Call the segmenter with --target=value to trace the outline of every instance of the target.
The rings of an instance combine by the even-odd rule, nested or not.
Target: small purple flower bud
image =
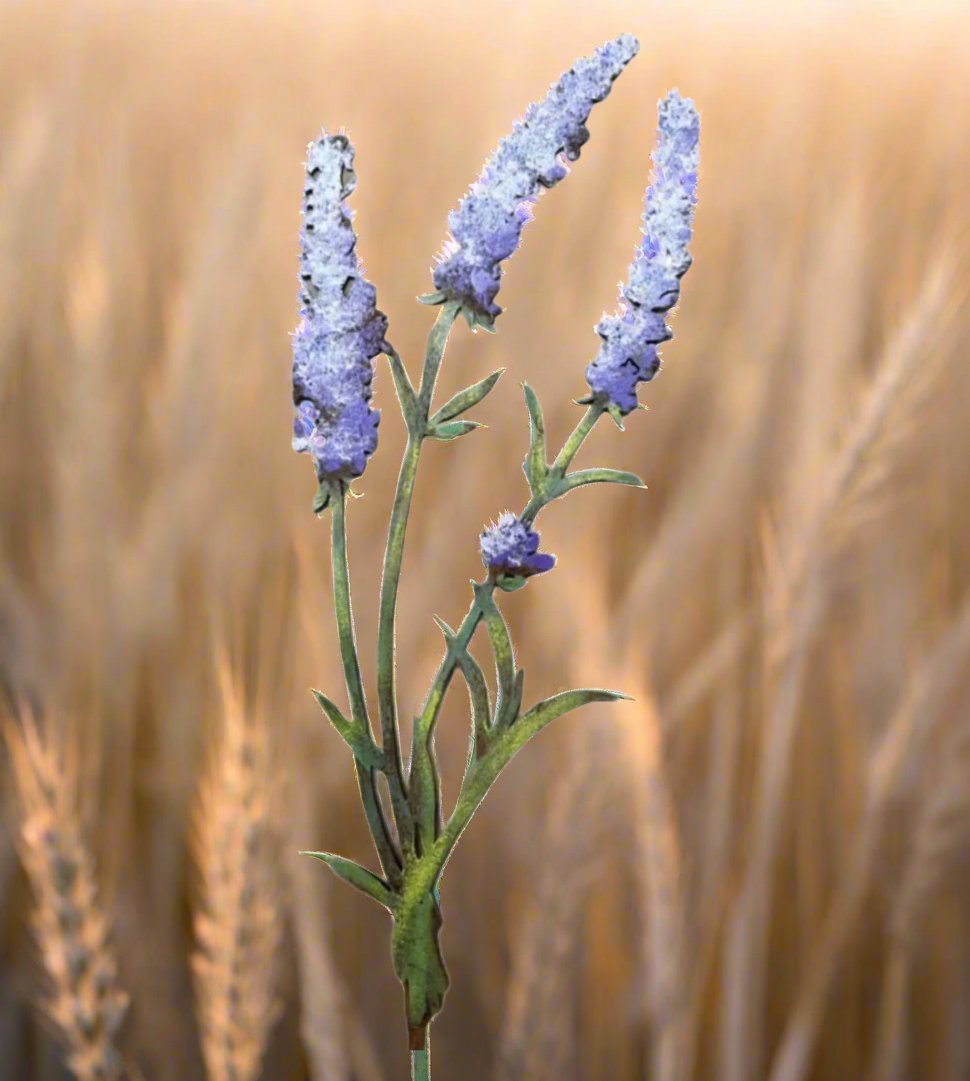
[[[496,523],[490,525],[482,532],[480,540],[481,555],[484,564],[492,574],[525,577],[550,570],[555,565],[555,556],[538,551],[540,536],[511,512],[503,512]]]
[[[699,116],[692,102],[673,90],[660,102],[658,144],[653,154],[654,176],[646,194],[642,241],[629,271],[629,280],[620,290],[621,309],[617,314],[603,317],[595,329],[603,341],[598,356],[587,368],[586,377],[595,398],[616,406],[624,415],[637,407],[637,384],[652,379],[661,366],[657,346],[672,336],[664,317],[679,299],[680,280],[692,262],[688,251],[696,196],[698,164]]]
[[[502,261],[510,257],[518,246],[523,225],[531,218],[531,207],[543,188],[551,188],[567,174],[567,163],[577,160],[589,134],[585,124],[594,104],[606,98],[613,83],[640,48],[634,36],[625,34],[599,48],[592,56],[581,59],[553,86],[544,101],[532,105],[487,161],[480,176],[455,211],[449,215],[450,237],[433,272],[434,284],[441,297],[459,301],[471,318],[490,326],[502,310],[494,301],[500,286]]]
[[[301,241],[301,322],[293,337],[294,450],[311,453],[319,479],[350,479],[363,473],[367,459],[376,450],[379,412],[370,408],[373,358],[389,348],[384,339],[388,320],[376,307],[376,289],[362,277],[350,212],[344,201],[355,188],[354,148],[344,135],[323,135],[308,147]]]

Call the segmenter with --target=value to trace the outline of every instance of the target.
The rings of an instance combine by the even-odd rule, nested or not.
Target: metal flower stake
[[[424,440],[453,441],[480,426],[465,416],[496,386],[500,370],[434,408],[434,390],[449,336],[460,315],[473,328],[495,329],[503,261],[514,254],[539,193],[563,180],[589,136],[585,121],[639,49],[637,39],[625,34],[577,62],[524,117],[498,147],[449,220],[450,236],[433,273],[435,291],[419,299],[438,308],[417,386],[387,338],[387,319],[376,305],[376,290],[363,276],[347,199],[355,187],[354,150],[346,136],[323,134],[308,150],[303,207],[301,274],[302,319],[293,339],[294,448],[311,456],[319,483],[313,510],[331,517],[334,602],[350,711],[317,690],[315,698],[352,753],[362,803],[380,864],[379,874],[338,855],[313,851],[336,875],[387,909],[393,919],[391,950],[394,970],[403,986],[413,1078],[430,1078],[429,1024],[441,1009],[449,981],[439,945],[441,879],[452,850],[496,778],[518,750],[551,721],[583,705],[626,697],[612,690],[574,689],[523,707],[523,677],[496,597],[553,568],[555,557],[540,551],[535,522],[544,506],[576,489],[596,482],[643,486],[637,475],[606,468],[571,470],[573,459],[601,416],[608,415],[621,429],[623,417],[637,407],[637,384],[651,380],[660,368],[657,346],[671,336],[664,317],[678,299],[680,279],[687,269],[697,179],[699,120],[693,104],[673,90],[661,102],[652,182],[646,194],[642,239],[620,293],[618,312],[599,321],[600,351],[587,369],[583,417],[550,463],[541,406],[531,387],[523,385],[532,434],[523,466],[531,494],[521,514],[503,513],[479,537],[485,576],[473,584],[470,607],[456,630],[439,620],[446,650],[415,721],[407,764],[402,754],[395,683],[395,615],[409,513]],[[364,687],[353,621],[345,526],[348,492],[377,448],[379,413],[370,405],[374,363],[386,355],[408,433],[390,519],[381,585],[377,650],[376,726]],[[449,816],[442,807],[433,736],[442,702],[456,671],[467,684],[471,713],[469,751],[459,795]],[[493,704],[484,673],[468,647],[482,624],[494,656],[497,690]],[[378,776],[386,778],[390,814],[379,796]]]

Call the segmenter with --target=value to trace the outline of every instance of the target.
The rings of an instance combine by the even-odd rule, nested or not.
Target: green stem
[[[430,1081],[431,1071],[430,1023],[424,1031],[424,1046],[419,1049],[411,1048],[411,1071],[412,1081]]]
[[[449,649],[432,682],[416,727],[415,745],[426,744],[431,737],[441,705],[457,665],[456,651]],[[550,468],[550,476],[558,479],[564,476],[574,458],[604,411],[601,405],[591,404],[566,441]],[[493,595],[495,583],[487,580],[481,585],[482,597],[473,601],[456,634],[456,641],[461,648],[468,646],[483,616],[482,602]],[[543,496],[532,496],[520,518],[528,524],[532,524],[540,511],[551,500]]]
[[[377,667],[378,700],[385,765],[398,832],[407,858],[415,849],[414,825],[408,804],[400,746],[395,681],[395,620],[407,527],[421,450],[435,385],[449,334],[459,311],[458,304],[449,303],[442,306],[429,338],[418,397],[418,416],[409,420],[409,434],[396,489],[384,559],[378,626]]]
[[[351,706],[352,722],[360,729],[370,732],[370,727],[354,631],[346,540],[346,491],[342,488],[338,498],[332,500],[332,555],[334,602],[344,674]],[[374,769],[366,767],[355,756],[355,765],[363,807],[385,877],[394,885],[400,881],[401,860],[395,846],[379,800]]]
[[[564,444],[549,470],[549,477],[553,479],[562,479],[576,455],[604,411],[602,406],[594,403],[590,405]],[[533,495],[520,517],[527,525],[531,525],[542,508],[551,500],[541,495]]]

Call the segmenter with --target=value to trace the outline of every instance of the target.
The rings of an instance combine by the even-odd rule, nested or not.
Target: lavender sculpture
[[[610,415],[617,424],[636,406],[636,384],[651,379],[659,368],[658,345],[671,336],[664,318],[679,296],[679,280],[686,271],[697,178],[698,117],[692,103],[672,91],[662,103],[653,182],[647,191],[643,238],[620,296],[620,312],[599,322],[600,353],[588,367],[584,416],[550,464],[542,413],[534,390],[524,385],[532,438],[523,466],[532,496],[519,516],[506,511],[480,535],[484,580],[473,584],[473,600],[457,631],[438,620],[447,648],[416,720],[407,767],[401,752],[395,679],[395,614],[409,512],[423,441],[457,439],[479,426],[462,416],[486,397],[502,373],[496,372],[432,410],[433,393],[449,334],[460,314],[474,327],[494,328],[503,261],[513,255],[539,191],[559,182],[589,136],[584,123],[639,48],[635,39],[625,34],[576,64],[503,140],[449,221],[451,237],[434,272],[435,292],[419,299],[441,307],[428,341],[420,384],[416,387],[385,335],[388,323],[376,306],[376,290],[362,277],[347,199],[354,188],[353,149],[345,135],[324,135],[308,149],[301,256],[302,320],[293,341],[294,449],[311,454],[318,482],[314,511],[331,510],[334,598],[342,659],[350,704],[349,717],[329,698],[315,690],[318,703],[352,752],[362,802],[380,863],[380,874],[335,854],[311,852],[338,876],[386,908],[393,918],[392,961],[404,989],[413,1078],[430,1079],[430,1023],[442,1007],[449,980],[439,947],[441,877],[455,845],[497,776],[521,747],[551,721],[583,705],[626,697],[615,691],[584,689],[563,692],[523,709],[523,678],[495,593],[523,588],[529,577],[552,570],[556,557],[541,551],[534,523],[542,507],[578,487],[603,481],[643,487],[634,474],[604,468],[569,471],[574,457],[601,416]],[[379,414],[370,406],[373,363],[386,354],[408,432],[390,521],[381,588],[377,650],[377,709],[380,737],[376,739],[362,680],[352,614],[345,525],[347,491],[376,449]],[[433,736],[442,701],[456,671],[465,679],[471,704],[470,750],[458,798],[449,818],[443,815]],[[495,659],[497,691],[493,705],[484,674],[467,647],[483,624]],[[378,775],[386,778],[391,815],[387,815],[378,791]]]

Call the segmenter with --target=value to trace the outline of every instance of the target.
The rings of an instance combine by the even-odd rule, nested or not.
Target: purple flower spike
[[[620,287],[620,312],[603,318],[595,328],[602,340],[599,354],[587,369],[586,377],[594,397],[626,414],[637,407],[637,384],[652,379],[661,366],[657,346],[672,336],[664,317],[679,299],[680,280],[690,266],[689,244],[696,196],[698,164],[699,116],[692,102],[673,90],[660,102],[658,143],[653,155],[655,174],[647,191],[643,219],[643,240],[630,267],[628,283]]]
[[[555,565],[555,556],[538,552],[540,537],[516,516],[508,511],[499,516],[498,522],[490,525],[481,533],[480,544],[483,563],[494,576],[526,577],[550,570]]]
[[[376,307],[376,289],[362,277],[350,212],[344,202],[355,188],[354,149],[345,135],[323,135],[308,147],[301,241],[301,322],[293,337],[294,450],[311,453],[319,479],[349,480],[363,473],[367,458],[376,450],[379,412],[370,408],[373,358],[389,348],[385,340],[387,318]]]
[[[590,135],[585,125],[594,104],[606,98],[613,83],[640,48],[633,35],[623,35],[599,48],[591,57],[582,59],[555,84],[542,102],[532,105],[487,161],[480,176],[455,211],[449,215],[450,236],[432,276],[438,292],[427,299],[435,303],[448,298],[460,302],[469,321],[490,326],[502,310],[495,302],[501,279],[501,263],[517,250],[523,225],[531,218],[531,207],[542,190],[558,183],[569,172],[566,163],[576,160]]]

